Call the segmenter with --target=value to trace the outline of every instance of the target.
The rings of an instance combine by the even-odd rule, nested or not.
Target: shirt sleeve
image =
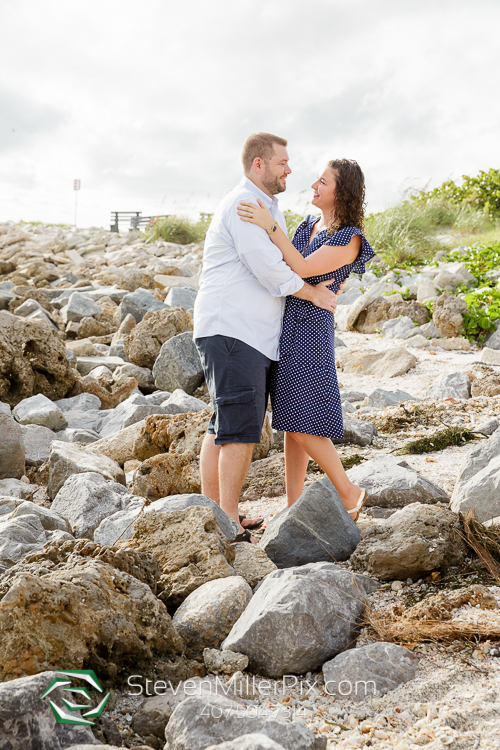
[[[278,297],[293,295],[304,286],[304,282],[285,262],[281,253],[270,239],[265,230],[249,222],[242,221],[236,213],[236,203],[230,208],[226,218],[228,227],[240,259],[256,279],[268,290],[271,295]],[[249,200],[256,202],[255,196],[250,195],[238,198],[238,203],[242,200]]]

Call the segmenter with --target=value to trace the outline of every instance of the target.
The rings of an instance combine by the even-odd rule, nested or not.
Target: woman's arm
[[[290,268],[302,278],[306,278],[323,275],[329,273],[353,262],[358,256],[361,244],[361,239],[358,235],[354,236],[346,246],[323,245],[306,258],[302,256],[272,217],[268,209],[259,201],[259,206],[249,202],[241,202],[237,208],[241,220],[256,224],[268,231],[271,239],[281,252],[285,261]],[[270,231],[276,225],[276,231]]]

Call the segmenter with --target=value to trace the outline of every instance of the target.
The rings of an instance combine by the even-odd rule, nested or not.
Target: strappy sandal
[[[352,508],[347,511],[349,515],[356,513],[356,518],[352,520],[356,523],[359,517],[359,515],[367,500],[368,494],[366,489],[362,489],[357,505],[353,508]]]
[[[233,544],[241,542],[245,542],[252,543],[252,538],[250,533],[248,530],[244,530],[244,531],[236,535],[236,536],[232,543]]]
[[[239,521],[241,525],[242,525],[244,529],[257,529],[261,527],[264,522],[264,518],[261,518],[250,521],[243,515],[239,515]],[[249,521],[245,524],[243,522],[245,521]]]

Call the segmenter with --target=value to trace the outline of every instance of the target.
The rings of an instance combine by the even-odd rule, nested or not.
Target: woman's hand
[[[247,201],[242,201],[237,207],[237,211],[242,221],[253,223],[269,232],[276,223],[268,209],[260,199],[258,199],[259,206]]]

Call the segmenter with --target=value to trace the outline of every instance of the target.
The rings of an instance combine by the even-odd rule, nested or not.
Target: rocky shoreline
[[[488,748],[497,743],[500,619],[500,538],[495,536],[500,507],[500,332],[492,331],[482,348],[459,335],[466,303],[454,291],[475,280],[465,266],[442,252],[434,264],[413,272],[383,272],[377,260],[362,278],[351,277],[338,303],[336,347],[346,437],[337,447],[352,479],[368,490],[369,498],[358,526],[351,521],[328,479],[311,463],[302,497],[285,511],[282,435],[272,430],[268,415],[242,494],[241,511],[268,520],[257,546],[233,543],[237,527],[211,500],[200,494],[199,453],[211,410],[191,331],[203,247],[145,240],[144,235],[35,225],[0,224],[0,727],[0,748],[59,750],[93,745],[178,750],[298,750],[302,748]],[[111,697],[93,724],[59,723],[48,699],[41,699],[59,672],[90,669]],[[79,708],[60,685],[53,687],[52,703],[78,722],[100,699]],[[84,689],[81,676],[69,688]]]

